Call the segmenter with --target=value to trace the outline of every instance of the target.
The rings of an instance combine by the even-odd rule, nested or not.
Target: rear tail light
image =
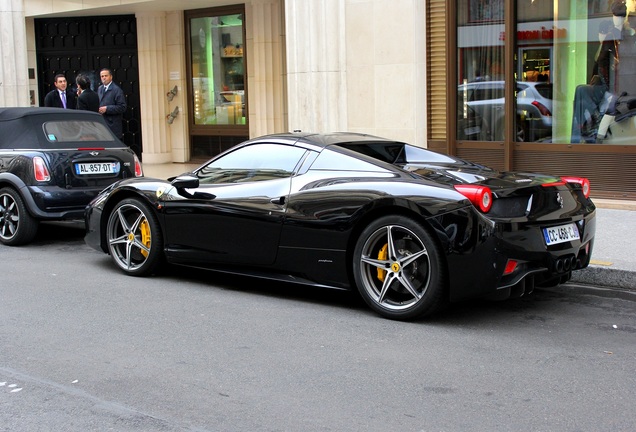
[[[34,170],[35,180],[41,182],[50,181],[50,174],[43,159],[39,156],[33,157],[33,164]]]
[[[531,104],[536,107],[543,116],[551,116],[551,113],[549,109],[539,102],[537,101],[533,101]]]
[[[492,205],[492,191],[486,186],[477,185],[471,184],[457,184],[459,185],[454,185],[455,189],[471,201],[471,203],[485,213],[489,211]]]
[[[516,260],[509,259],[506,264],[503,275],[507,275],[513,273],[517,267],[518,263]]]
[[[581,185],[583,193],[586,198],[589,198],[590,192],[590,183],[588,179],[587,178],[579,177],[573,177],[568,176],[564,177],[560,177],[564,182],[571,183],[576,183]]]
[[[143,177],[143,173],[142,166],[137,156],[135,155],[134,154],[135,173],[135,177]]]

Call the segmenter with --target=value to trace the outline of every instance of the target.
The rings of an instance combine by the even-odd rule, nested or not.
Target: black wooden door
[[[124,142],[129,146],[141,157],[142,148],[139,85],[136,21],[132,14],[119,16],[71,17],[35,20],[36,55],[38,70],[39,105],[43,106],[44,97],[53,87],[53,77],[59,73],[64,73],[70,85],[75,88],[75,77],[81,72],[91,77],[91,85],[95,91],[100,84],[99,75],[100,68],[108,67],[113,71],[113,79],[123,90],[126,97],[128,107],[124,115],[123,134]]]

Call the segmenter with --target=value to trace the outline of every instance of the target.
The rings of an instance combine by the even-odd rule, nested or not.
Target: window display
[[[245,78],[244,61],[243,14],[228,15],[194,18],[190,19],[191,45],[191,60],[194,125],[242,125],[246,124],[245,109],[245,91],[244,84]]]
[[[636,144],[633,138],[636,134],[636,0],[598,0],[587,2],[588,7],[580,7],[581,3],[565,0],[516,1],[516,33],[513,38],[507,36],[504,20],[506,2],[490,2],[487,9],[474,0],[459,0],[457,14],[458,140],[503,141],[505,136],[505,120],[507,113],[515,113],[513,140],[519,142]],[[513,70],[503,71],[506,43],[514,43]],[[514,100],[506,102],[504,88],[507,80],[515,80]]]
[[[486,2],[471,0],[458,1],[458,68],[458,125],[457,136],[459,140],[488,141],[503,140],[505,111],[504,82],[504,41],[500,36],[504,31],[503,15],[504,1]]]
[[[572,34],[567,40],[575,44],[582,57],[588,59],[584,67],[580,67],[579,60],[572,53],[561,50],[567,61],[565,78],[572,78],[568,81],[558,81],[564,93],[573,98],[572,110],[566,112],[567,118],[559,119],[558,132],[567,136],[567,119],[571,118],[569,142],[584,143],[634,144],[636,113],[636,32],[634,28],[633,17],[636,9],[633,1],[616,0],[608,4],[606,11],[596,10],[588,16],[582,27],[581,32],[588,35],[587,40]]]

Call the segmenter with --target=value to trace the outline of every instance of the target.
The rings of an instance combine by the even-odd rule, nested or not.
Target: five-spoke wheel
[[[38,221],[29,214],[22,198],[17,191],[11,188],[5,187],[0,190],[0,242],[7,245],[20,245],[28,243],[32,241],[37,233],[38,225]]]
[[[370,224],[361,234],[354,252],[354,277],[359,290],[363,298],[371,308],[385,317],[393,319],[408,319],[433,313],[445,303],[445,278],[444,267],[439,248],[429,233],[412,219],[401,216],[386,216]]]
[[[126,199],[117,204],[109,216],[106,233],[109,252],[115,263],[128,274],[139,276],[150,274],[155,270],[162,258],[162,236],[160,228],[155,216],[148,206],[137,199]]]

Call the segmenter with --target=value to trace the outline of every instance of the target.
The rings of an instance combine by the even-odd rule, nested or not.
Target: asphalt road
[[[19,248],[0,247],[0,431],[518,431],[636,431],[636,301],[593,295],[572,285],[564,289],[541,290],[526,298],[496,303],[478,301],[454,305],[442,316],[414,323],[393,322],[372,314],[354,294],[219,275],[211,272],[170,269],[162,277],[132,278],[119,273],[108,257],[84,246],[82,228],[45,224],[35,244]]]

